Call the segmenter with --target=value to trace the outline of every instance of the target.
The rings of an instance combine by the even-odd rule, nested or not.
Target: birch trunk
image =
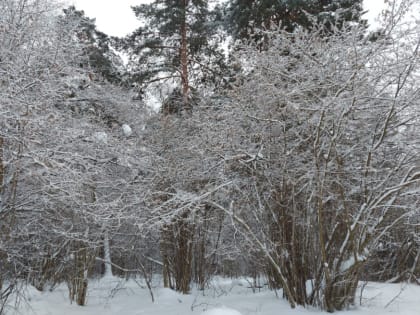
[[[103,243],[104,247],[104,258],[105,268],[104,277],[106,278],[110,278],[113,276],[112,269],[112,264],[110,246],[109,235],[107,231],[104,234],[104,239]]]

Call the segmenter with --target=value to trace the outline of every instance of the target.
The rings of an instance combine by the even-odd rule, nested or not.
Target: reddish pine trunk
[[[183,4],[184,8],[183,18],[180,31],[181,33],[181,44],[180,48],[181,68],[182,91],[184,107],[188,108],[189,89],[188,68],[187,33],[187,29],[186,12],[188,4],[188,0],[183,0]]]
[[[3,139],[0,135],[0,194],[2,193],[3,183],[4,172],[3,159]]]

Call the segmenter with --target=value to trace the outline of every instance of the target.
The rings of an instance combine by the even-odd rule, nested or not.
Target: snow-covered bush
[[[247,71],[240,85],[231,93],[232,103],[225,121],[232,133],[225,147],[234,148],[236,158],[228,178],[233,181],[230,205],[223,207],[250,242],[250,246],[257,246],[267,265],[267,273],[273,286],[282,288],[291,305],[318,305],[329,311],[340,310],[353,303],[360,274],[366,263],[375,259],[375,248],[394,234],[392,229],[404,221],[408,230],[413,228],[405,223],[419,213],[412,196],[419,196],[419,151],[413,131],[419,132],[419,91],[418,87],[420,30],[418,25],[408,28],[397,25],[402,16],[387,16],[382,38],[370,40],[363,27],[352,25],[334,31],[329,37],[324,36],[322,24],[309,31],[300,30],[290,33],[281,30],[263,33],[270,44],[262,51],[251,45],[244,45],[238,48],[236,59],[244,61]],[[313,283],[308,292],[306,285],[309,279]]]

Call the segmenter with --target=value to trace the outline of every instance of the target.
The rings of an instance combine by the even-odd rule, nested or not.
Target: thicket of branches
[[[309,30],[298,26],[291,32],[279,27],[266,28],[255,35],[265,42],[236,43],[226,64],[235,65],[234,77],[224,86],[197,89],[193,104],[188,104],[188,111],[152,113],[141,101],[133,100],[129,89],[116,85],[112,62],[104,53],[99,59],[114,76],[108,81],[88,52],[111,52],[104,34],[95,32],[81,13],[64,15],[49,1],[7,0],[0,3],[0,269],[0,314],[4,311],[9,299],[22,283],[31,284],[41,290],[64,282],[68,284],[70,299],[85,305],[89,278],[107,275],[144,276],[148,283],[152,274],[162,273],[163,285],[187,294],[193,285],[205,291],[213,275],[262,277],[271,289],[281,289],[290,305],[316,306],[330,312],[343,309],[354,303],[358,280],[419,281],[420,235],[420,146],[419,25],[406,25],[402,17],[408,9],[407,2],[391,5],[384,17],[382,30],[373,36],[368,35],[364,23],[328,23],[328,37],[324,24],[314,19]],[[172,106],[174,93],[165,106]],[[188,100],[181,95],[180,106]]]

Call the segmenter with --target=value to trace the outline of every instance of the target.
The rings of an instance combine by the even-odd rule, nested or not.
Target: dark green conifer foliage
[[[344,22],[351,21],[364,24],[366,23],[360,18],[363,13],[362,0],[257,0],[230,0],[225,7],[225,21],[228,28],[235,38],[251,38],[256,29],[268,29],[274,26],[282,25],[288,31],[292,31],[299,26],[309,29],[311,28],[312,23],[307,14],[313,15],[320,21],[325,21],[327,30],[331,30],[331,25],[336,24],[340,27]]]
[[[64,14],[62,18],[63,23],[71,23],[75,25],[75,32],[79,43],[82,45],[88,59],[89,65],[95,72],[98,75],[113,83],[121,83],[121,75],[113,62],[114,61],[120,58],[110,49],[110,38],[104,33],[96,29],[95,20],[86,16],[83,10],[77,10],[73,5],[63,10]],[[81,64],[81,66],[87,66],[82,64]]]

